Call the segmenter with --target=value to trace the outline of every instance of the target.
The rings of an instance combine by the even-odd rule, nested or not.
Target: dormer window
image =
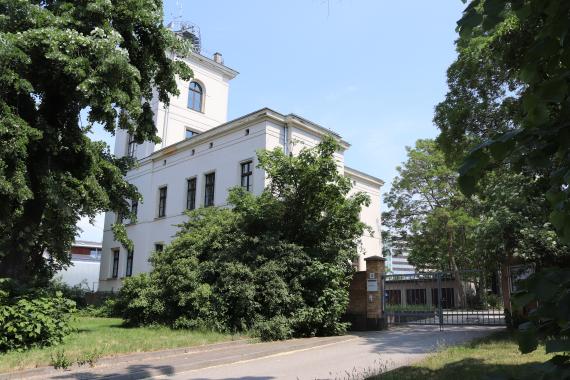
[[[202,112],[203,94],[203,90],[201,85],[194,81],[190,83],[189,87],[188,100],[188,108],[189,108],[195,111]]]

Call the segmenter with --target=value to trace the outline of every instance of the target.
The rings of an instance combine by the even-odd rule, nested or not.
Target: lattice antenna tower
[[[166,26],[171,29],[175,34],[181,38],[188,39],[191,43],[193,51],[199,54],[202,51],[200,29],[196,24],[186,21],[182,21],[182,5],[180,0],[176,0],[176,15],[172,17],[172,21]]]

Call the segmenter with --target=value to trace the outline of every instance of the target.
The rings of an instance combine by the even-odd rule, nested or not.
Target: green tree
[[[471,236],[475,222],[471,213],[472,203],[459,191],[456,171],[446,163],[444,154],[434,140],[418,140],[414,148],[407,148],[408,159],[403,166],[397,168],[399,175],[394,179],[390,192],[385,195],[385,201],[390,210],[384,213],[383,218],[385,224],[390,230],[394,239],[398,240],[405,248],[410,250],[410,262],[421,270],[429,269],[452,271],[457,281],[461,284],[460,269],[470,269],[476,267],[478,261],[473,255]],[[461,301],[465,301],[465,295],[462,291]]]
[[[487,61],[495,64],[502,77],[514,84],[504,96],[516,105],[516,123],[509,131],[497,130],[469,154],[460,170],[461,176],[460,182],[465,191],[472,193],[476,183],[482,176],[484,171],[494,168],[496,164],[507,161],[516,166],[524,165],[546,171],[550,180],[550,187],[547,197],[551,205],[550,220],[565,240],[570,239],[570,202],[568,197],[570,150],[570,129],[568,125],[570,114],[570,47],[564,40],[570,29],[570,3],[563,0],[519,0],[515,1],[473,0],[469,4],[458,24],[460,39],[459,45],[468,49],[460,55],[473,54],[478,57],[488,56]],[[506,80],[499,81],[487,87],[496,92]],[[489,71],[475,65],[474,70]],[[478,72],[475,76],[485,75]]]
[[[456,148],[473,147],[461,165],[459,182],[464,192],[481,196],[493,192],[479,229],[489,250],[510,251],[516,250],[539,264],[539,271],[528,279],[525,289],[514,298],[519,308],[534,302],[539,306],[530,316],[530,322],[521,325],[520,350],[527,353],[537,347],[537,331],[544,333],[548,352],[567,352],[553,359],[555,373],[546,375],[552,378],[566,378],[569,374],[568,314],[570,279],[568,248],[559,241],[570,242],[570,201],[568,196],[570,172],[570,129],[568,123],[570,112],[570,47],[566,38],[570,28],[570,2],[563,0],[471,0],[458,24],[459,38],[457,45],[459,56],[448,72],[450,90],[444,102],[437,106],[435,120],[442,131],[440,139],[450,157]],[[521,199],[535,203],[528,206],[507,193],[513,189]],[[502,208],[498,201],[502,199],[511,206]],[[556,228],[559,238],[554,237],[552,226]],[[544,268],[554,264],[563,268]]]
[[[54,269],[69,264],[68,251],[77,232],[76,221],[85,216],[92,218],[99,212],[112,210],[123,215],[128,215],[128,200],[140,198],[135,187],[124,180],[124,175],[133,164],[131,160],[114,158],[105,142],[91,141],[87,135],[95,124],[100,124],[107,132],[114,133],[117,128],[127,130],[138,143],[157,140],[150,103],[153,93],[163,102],[168,103],[169,95],[177,93],[175,74],[187,80],[192,73],[186,65],[167,56],[167,51],[185,53],[187,45],[163,26],[162,0],[97,0],[81,1],[59,0],[40,1],[28,0],[0,0],[0,168],[0,277],[11,277],[28,284],[38,279],[47,279]],[[81,112],[86,115],[86,125],[81,124]],[[48,260],[42,255],[46,249],[51,256]]]
[[[357,256],[358,241],[366,227],[359,219],[361,207],[370,201],[364,193],[348,196],[351,186],[349,179],[340,174],[333,154],[340,148],[332,138],[327,138],[316,147],[303,150],[297,157],[291,157],[278,150],[258,152],[259,165],[267,174],[270,184],[259,197],[239,188],[231,189],[229,199],[230,208],[202,208],[189,213],[189,220],[183,224],[175,240],[160,253],[156,253],[150,258],[153,268],[149,275],[141,275],[126,280],[119,296],[119,307],[127,324],[161,323],[177,327],[204,327],[230,331],[255,328],[264,339],[335,334],[345,331],[347,324],[339,322],[348,305],[348,288],[353,272],[352,262]]]

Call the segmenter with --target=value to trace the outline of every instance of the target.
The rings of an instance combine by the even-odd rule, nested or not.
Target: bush
[[[75,310],[75,302],[65,298],[59,292],[52,296],[35,297],[29,296],[18,297],[10,300],[6,297],[3,301],[9,303],[0,306],[0,351],[15,349],[24,349],[37,346],[47,346],[59,343],[71,330],[69,322]]]
[[[87,283],[87,279],[78,284],[73,286],[64,283],[60,276],[51,280],[48,287],[46,291],[51,294],[55,294],[57,292],[61,292],[64,298],[70,299],[75,301],[77,308],[81,309],[87,307],[86,297],[86,293],[91,291]]]
[[[97,306],[95,305],[90,305],[78,311],[76,315],[87,317],[120,317],[121,315],[117,313],[116,300],[113,298],[108,298],[103,301],[101,305]]]
[[[309,336],[339,334],[346,331],[347,324],[339,321],[348,307],[348,287],[354,270],[350,264],[356,257],[358,240],[366,228],[359,218],[361,207],[370,200],[361,192],[350,196],[351,182],[339,173],[334,155],[339,148],[332,139],[327,139],[316,148],[304,150],[298,157],[290,157],[279,150],[259,153],[260,166],[267,172],[272,184],[258,197],[240,188],[231,189],[228,201],[230,208],[201,208],[190,212],[188,221],[184,223],[173,242],[162,251],[151,256],[152,272],[127,278],[118,294],[117,307],[127,325],[163,324],[175,328],[194,328],[233,332],[254,331],[264,340]]]
[[[293,329],[288,319],[283,316],[278,316],[266,321],[260,321],[255,325],[254,330],[254,335],[258,337],[263,341],[282,340],[288,339],[292,337],[293,333]]]

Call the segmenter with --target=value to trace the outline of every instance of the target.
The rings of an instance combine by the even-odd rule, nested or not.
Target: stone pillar
[[[382,287],[382,276],[385,271],[385,259],[380,256],[371,256],[364,259],[366,263],[366,276],[367,298],[366,316],[367,320],[367,327],[369,330],[380,329],[383,327],[383,312],[382,308],[383,304],[384,290]]]

